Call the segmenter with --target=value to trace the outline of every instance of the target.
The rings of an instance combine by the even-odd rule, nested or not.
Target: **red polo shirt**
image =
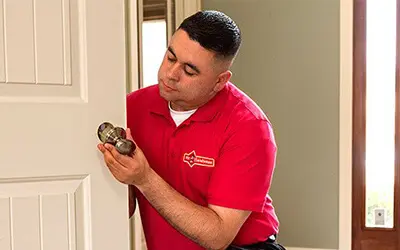
[[[234,243],[240,245],[244,245],[266,240],[270,236],[278,232],[278,220],[275,214],[271,199],[268,194],[275,164],[276,148],[272,127],[265,115],[253,101],[231,83],[230,83],[210,101],[199,109],[177,128],[170,114],[168,103],[159,96],[158,86],[153,86],[138,90],[128,95],[127,100],[127,121],[134,140],[143,151],[151,167],[170,185],[180,193],[195,203],[205,207],[209,204],[238,209],[253,211],[235,238]],[[165,221],[143,196],[136,190],[138,202],[148,249],[152,250],[165,249],[176,249],[195,250],[203,248],[181,234]]]

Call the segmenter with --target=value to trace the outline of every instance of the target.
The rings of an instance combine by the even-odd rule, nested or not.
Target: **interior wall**
[[[339,112],[340,58],[340,0],[203,0],[203,9],[214,9],[222,11],[231,16],[240,27],[243,35],[243,45],[233,67],[233,83],[237,85],[256,101],[269,117],[273,125],[278,145],[277,165],[271,190],[271,194],[281,223],[279,239],[284,245],[292,247],[331,249],[338,249],[339,213]]]

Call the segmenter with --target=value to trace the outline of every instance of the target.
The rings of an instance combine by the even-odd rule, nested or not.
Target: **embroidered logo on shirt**
[[[197,156],[194,150],[193,151],[189,153],[185,153],[183,157],[183,161],[189,165],[191,167],[193,167],[195,165],[207,167],[214,167],[215,165],[215,160],[212,158],[205,157],[201,156]]]

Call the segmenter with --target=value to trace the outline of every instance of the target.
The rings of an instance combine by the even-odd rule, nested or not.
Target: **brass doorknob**
[[[132,155],[136,148],[136,146],[134,142],[130,140],[126,139],[126,132],[123,128],[119,127],[114,127],[111,123],[107,122],[103,122],[98,128],[97,134],[100,141],[104,143],[108,143],[113,145],[117,150],[120,153],[124,155]]]

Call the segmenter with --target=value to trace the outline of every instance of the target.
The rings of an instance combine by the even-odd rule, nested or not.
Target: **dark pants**
[[[233,245],[229,246],[226,250],[286,250],[283,246],[276,242],[275,237],[275,236],[272,238],[270,238],[263,242],[261,242],[249,245],[243,246],[237,246]]]

